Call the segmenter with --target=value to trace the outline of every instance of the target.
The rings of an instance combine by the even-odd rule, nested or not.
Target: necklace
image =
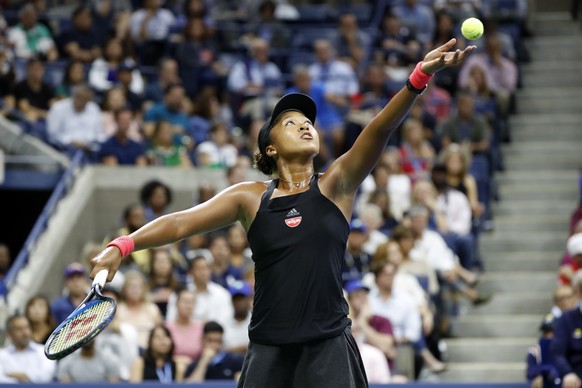
[[[279,180],[284,181],[282,182],[288,183],[292,185],[296,188],[300,188],[305,186],[304,185],[305,183],[310,181],[313,176],[313,174],[312,174],[307,178],[298,182],[294,182],[286,180],[280,177],[279,176]]]

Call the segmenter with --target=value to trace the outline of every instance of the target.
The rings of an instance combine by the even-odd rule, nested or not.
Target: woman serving
[[[313,161],[320,147],[317,131],[312,127],[316,117],[316,106],[311,98],[303,94],[287,94],[277,103],[270,118],[259,133],[255,165],[261,172],[277,177],[268,182],[246,182],[229,187],[210,200],[186,210],[162,216],[129,235],[114,239],[93,261],[92,277],[101,269],[107,268],[112,279],[123,257],[133,251],[169,244],[196,234],[218,229],[238,221],[245,228],[255,264],[255,300],[249,331],[250,342],[238,387],[368,387],[367,380],[357,346],[351,334],[347,306],[341,286],[341,265],[344,255],[356,190],[378,161],[389,137],[406,115],[418,95],[423,91],[432,75],[444,67],[460,63],[476,46],[470,46],[462,50],[450,51],[457,41],[453,39],[432,51],[418,64],[404,87],[363,130],[351,149],[332,163],[324,174],[315,174]]]

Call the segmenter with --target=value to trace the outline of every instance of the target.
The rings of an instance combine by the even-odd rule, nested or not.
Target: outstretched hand
[[[470,53],[476,49],[476,45],[468,46],[463,50],[458,49],[454,51],[450,51],[456,43],[456,39],[454,38],[441,46],[433,50],[426,55],[421,65],[421,71],[427,74],[433,74],[446,67],[460,64]]]

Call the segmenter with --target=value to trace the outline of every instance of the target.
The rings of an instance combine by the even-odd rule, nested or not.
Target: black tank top
[[[255,297],[249,332],[250,341],[267,345],[277,345],[306,342],[318,339],[330,338],[341,334],[349,323],[347,303],[343,296],[341,271],[349,230],[349,226],[339,208],[321,193],[318,186],[318,176],[314,175],[307,192],[270,199],[278,183],[277,179],[273,180],[261,199],[260,207],[247,235],[255,264]]]

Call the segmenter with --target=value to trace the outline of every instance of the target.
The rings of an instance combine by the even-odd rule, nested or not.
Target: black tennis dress
[[[248,238],[255,263],[255,297],[249,332],[250,343],[239,382],[238,388],[327,388],[359,388],[368,386],[364,369],[357,346],[351,334],[350,321],[347,317],[348,307],[343,294],[341,279],[341,271],[349,230],[349,226],[339,208],[321,193],[318,186],[318,175],[314,175],[306,192],[270,199],[279,181],[273,180],[261,199],[260,207],[248,232]]]

